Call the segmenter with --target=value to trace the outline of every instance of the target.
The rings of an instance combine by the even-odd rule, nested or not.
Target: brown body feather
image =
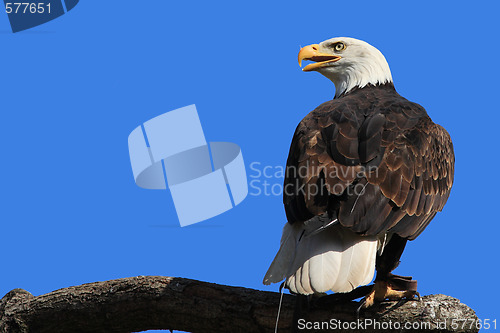
[[[300,123],[295,132],[288,157],[284,188],[284,204],[289,223],[301,223],[314,217],[327,214],[331,219],[338,218],[340,224],[362,235],[377,235],[384,232],[394,233],[405,239],[415,239],[425,228],[438,211],[442,210],[449,196],[453,181],[454,167],[454,156],[452,143],[449,135],[444,128],[432,122],[424,108],[401,97],[390,83],[380,86],[369,86],[353,90],[349,94],[324,103],[307,115]]]

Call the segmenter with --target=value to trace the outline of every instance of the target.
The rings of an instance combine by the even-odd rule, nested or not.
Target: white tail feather
[[[298,223],[291,225],[287,223],[284,228],[280,248],[264,279],[264,284],[276,283],[286,279],[286,286],[293,292],[303,294],[323,293],[330,290],[337,292],[348,292],[361,285],[368,284],[373,278],[375,267],[375,257],[377,252],[378,240],[377,236],[361,236],[338,224],[331,225],[317,233],[304,229],[308,227]]]

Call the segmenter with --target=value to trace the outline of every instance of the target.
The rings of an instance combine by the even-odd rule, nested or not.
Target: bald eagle
[[[264,285],[285,280],[285,285],[291,292],[305,295],[320,294],[330,291],[344,293],[370,283],[377,272],[373,289],[364,298],[363,306],[367,307],[385,299],[413,298],[416,294],[416,282],[410,277],[397,276],[391,273],[397,266],[407,241],[416,239],[447,201],[453,183],[454,167],[454,155],[452,142],[446,130],[432,121],[423,107],[404,98],[396,92],[388,63],[381,52],[366,42],[351,38],[339,37],[302,48],[298,54],[299,65],[304,59],[314,62],[303,68],[304,72],[317,71],[332,81],[336,87],[334,99],[320,105],[300,122],[293,136],[287,162],[283,191],[283,198],[287,221],[284,227],[279,250],[264,278]]]

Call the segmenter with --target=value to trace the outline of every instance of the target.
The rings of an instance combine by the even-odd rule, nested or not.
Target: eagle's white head
[[[369,84],[376,85],[388,83],[392,83],[392,78],[389,66],[384,56],[378,49],[363,41],[352,38],[344,37],[337,37],[322,42],[318,44],[309,45],[301,49],[298,56],[299,66],[303,60],[310,60],[315,62],[304,67],[302,71],[317,71],[327,77],[335,84],[336,89],[335,98],[357,87],[361,88]]]

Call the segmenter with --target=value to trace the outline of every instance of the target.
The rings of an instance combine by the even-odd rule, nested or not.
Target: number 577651
[[[41,14],[45,12],[50,13],[51,10],[50,3],[21,3],[18,2],[14,3],[6,3],[5,6],[7,15],[8,14],[14,13],[15,14],[22,13]]]

